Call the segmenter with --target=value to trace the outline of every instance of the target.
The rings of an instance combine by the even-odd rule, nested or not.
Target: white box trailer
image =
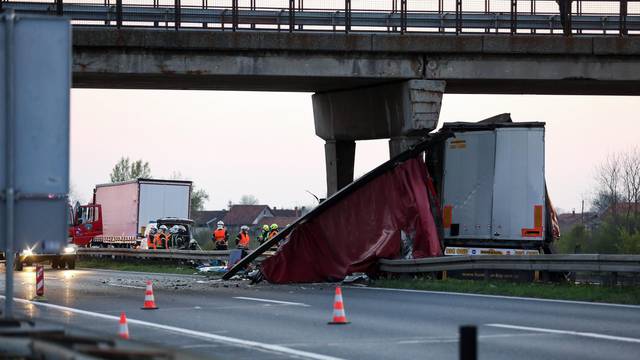
[[[192,181],[140,179],[131,181],[111,184],[97,185],[94,191],[94,203],[102,205],[103,229],[103,237],[118,236],[133,237],[143,234],[146,226],[150,223],[162,218],[174,217],[184,219],[190,219],[190,200],[192,188]]]
[[[541,248],[545,239],[546,202],[544,148],[544,123],[509,123],[494,124],[474,123],[460,123],[444,124],[445,128],[454,132],[455,137],[447,139],[443,150],[442,203],[443,212],[442,218],[445,248],[445,255],[496,253],[508,254]],[[508,248],[505,250],[494,250],[493,248]]]

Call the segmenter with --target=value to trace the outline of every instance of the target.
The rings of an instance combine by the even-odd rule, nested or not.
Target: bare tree
[[[596,179],[598,183],[598,188],[595,202],[599,211],[605,211],[609,209],[615,218],[617,215],[617,206],[620,200],[621,163],[619,155],[614,153],[615,154],[609,154],[605,160],[596,168]]]
[[[640,202],[640,151],[637,147],[625,153],[621,156],[622,176],[622,186],[626,202],[628,203],[627,210],[627,219],[632,213],[637,214],[638,212],[638,205]]]

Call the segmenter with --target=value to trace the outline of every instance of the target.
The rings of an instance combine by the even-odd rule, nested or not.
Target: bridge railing
[[[164,27],[178,30],[182,28],[207,28],[228,31],[256,30],[289,31],[393,32],[402,34],[412,32],[431,32],[457,34],[469,33],[546,34],[563,34],[567,35],[596,34],[631,35],[640,33],[640,0],[390,0],[43,0],[0,0],[0,8],[12,8],[19,12],[61,15],[69,16],[75,25],[108,26]]]

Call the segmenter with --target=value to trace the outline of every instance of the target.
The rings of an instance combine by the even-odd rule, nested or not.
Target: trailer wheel
[[[67,267],[67,269],[71,270],[75,269],[75,259],[70,259],[66,261]]]
[[[60,267],[60,262],[59,260],[54,258],[54,259],[51,260],[51,265],[52,269],[59,269]]]
[[[23,271],[23,264],[22,262],[18,257],[15,261],[14,267],[15,271]]]

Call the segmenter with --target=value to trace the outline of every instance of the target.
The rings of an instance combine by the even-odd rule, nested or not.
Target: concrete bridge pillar
[[[410,80],[401,82],[354,89],[314,94],[312,98],[316,134],[326,141],[325,150],[327,169],[327,196],[331,195],[338,190],[353,181],[353,169],[355,154],[355,141],[362,140],[391,138],[389,145],[391,157],[407,149],[425,135],[437,126],[445,85],[445,81],[421,80]]]
[[[332,140],[327,140],[325,144],[326,173],[327,179],[327,194],[333,194],[353,181],[354,175],[354,169],[355,151],[356,145],[354,140],[344,140],[340,141]]]

